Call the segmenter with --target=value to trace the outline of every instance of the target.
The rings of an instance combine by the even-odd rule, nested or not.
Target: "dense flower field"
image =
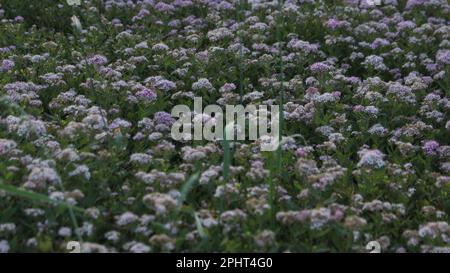
[[[376,239],[384,252],[450,252],[450,7],[447,0],[385,0],[378,6],[371,1],[307,0],[290,1],[198,0],[120,0],[60,1],[8,0],[0,4],[0,252],[67,252],[68,241],[80,241],[85,252],[367,252],[365,244]],[[202,97],[204,104],[281,105],[281,147],[275,152],[260,151],[258,141],[176,141],[171,137],[172,109],[177,103],[192,106],[193,97]],[[209,120],[210,116],[195,114],[194,119]]]

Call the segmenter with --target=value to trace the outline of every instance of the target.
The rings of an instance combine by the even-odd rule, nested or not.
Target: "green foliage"
[[[59,32],[69,33],[72,32],[71,21],[71,17],[73,14],[73,8],[68,5],[65,0],[22,0],[18,1],[2,0],[1,5],[5,11],[6,18],[13,19],[19,16],[24,18],[26,26],[30,27],[35,24],[39,28],[45,28],[52,29]]]

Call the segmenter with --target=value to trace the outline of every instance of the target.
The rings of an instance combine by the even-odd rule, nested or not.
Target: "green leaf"
[[[182,205],[186,199],[187,197],[187,196],[194,186],[195,185],[199,178],[200,174],[199,172],[196,172],[185,182],[180,191],[180,193],[179,204]]]
[[[228,135],[232,135],[234,132],[232,128],[230,129],[227,124],[227,128],[225,130],[223,142],[223,154],[224,152],[223,159],[223,173],[224,183],[227,183],[229,179],[229,171],[231,163],[231,154],[230,143],[228,139],[227,138]]]
[[[197,212],[193,212],[196,224],[196,227],[198,232],[200,236],[203,240],[207,240],[208,238],[208,236],[203,227],[198,216],[198,214]]]
[[[0,183],[0,190],[2,190],[7,192],[33,201],[53,204],[67,208],[71,208],[75,211],[83,213],[85,211],[81,208],[73,206],[66,202],[60,201],[56,201],[51,199],[47,196],[42,194],[37,193],[24,190],[15,186],[2,183]]]

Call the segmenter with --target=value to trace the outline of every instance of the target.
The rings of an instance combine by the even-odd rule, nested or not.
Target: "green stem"
[[[279,145],[277,151],[277,155],[278,171],[281,180],[282,174],[282,149],[281,144],[283,132],[284,124],[284,98],[285,94],[284,85],[284,68],[283,66],[281,38],[280,27],[282,26],[283,22],[282,10],[283,2],[284,1],[280,0],[278,3],[279,14],[278,15],[277,34],[276,32],[279,49],[279,53],[278,55],[279,61],[279,81],[280,85],[279,106],[279,121],[280,131],[278,135],[278,141]]]
[[[241,106],[243,103],[244,84],[243,81],[244,81],[243,76],[243,43],[242,34],[239,30],[239,26],[237,30],[238,34],[240,46],[239,51],[239,83],[240,101]],[[241,15],[243,10],[242,7],[242,0],[238,0],[240,1],[238,3],[239,7],[237,10],[236,20],[238,24],[241,23]]]

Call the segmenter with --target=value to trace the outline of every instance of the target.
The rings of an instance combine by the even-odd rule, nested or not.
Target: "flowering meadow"
[[[0,0],[0,252],[69,252],[67,242],[78,241],[85,252],[368,252],[366,245],[372,241],[379,242],[382,252],[450,252],[450,6],[448,0],[384,0],[379,4],[364,0],[259,0]],[[192,107],[194,97],[201,97],[204,105],[280,105],[280,144],[276,151],[261,151],[259,140],[173,140],[170,128],[177,119],[171,115],[172,107],[181,104]],[[203,113],[192,113],[192,120],[208,121],[215,118]]]

